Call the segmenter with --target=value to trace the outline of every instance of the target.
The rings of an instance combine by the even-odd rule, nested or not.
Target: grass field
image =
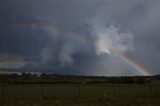
[[[158,86],[141,85],[135,84],[130,85],[124,84],[115,84],[117,85],[109,84],[80,84],[82,85],[74,84],[42,84],[44,85],[36,84],[28,84],[24,85],[20,84],[18,85],[12,84],[9,85],[1,86],[0,89],[0,106],[42,106],[93,106],[133,106],[137,105],[138,106],[145,106],[143,105],[152,106],[159,106],[160,104],[160,87]]]

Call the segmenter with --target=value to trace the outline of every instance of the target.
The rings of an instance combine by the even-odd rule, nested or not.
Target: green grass
[[[79,86],[78,84],[47,84],[43,85],[35,84],[29,84],[27,85],[6,85],[3,90],[3,88],[4,87],[0,86],[0,106],[52,106],[136,106],[159,106],[160,102],[160,87],[151,87],[151,88],[147,85],[134,85],[121,84],[117,85],[109,84],[89,84],[87,85],[83,84]]]

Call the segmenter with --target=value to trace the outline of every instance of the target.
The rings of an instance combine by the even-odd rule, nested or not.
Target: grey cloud
[[[154,74],[159,73],[159,65],[156,64],[160,62],[159,56],[160,50],[159,36],[160,32],[159,29],[160,23],[159,19],[160,19],[159,7],[160,3],[159,0],[119,0],[121,1],[113,0],[44,0],[19,0],[11,1],[7,0],[4,2],[1,1],[0,12],[2,16],[0,19],[1,24],[0,28],[5,30],[0,30],[1,36],[0,35],[1,42],[0,51],[3,52],[14,53],[20,55],[22,54],[30,58],[36,58],[36,64],[33,68],[38,67],[42,69],[47,69],[60,70],[57,72],[68,73],[73,73],[93,75],[129,75],[140,74],[135,72],[128,65],[122,62],[118,59],[107,54],[105,56],[104,54],[98,55],[96,54],[97,48],[96,43],[98,42],[103,43],[98,40],[102,40],[105,48],[109,46],[110,51],[120,51],[127,54],[129,56],[136,62],[145,66],[150,70],[150,73]],[[106,35],[102,36],[101,37],[101,33],[106,33]],[[112,39],[108,39],[107,33]],[[111,29],[114,34],[109,33]],[[96,31],[99,26],[98,32]],[[103,45],[98,45],[101,47]],[[16,46],[17,48],[13,50]]]

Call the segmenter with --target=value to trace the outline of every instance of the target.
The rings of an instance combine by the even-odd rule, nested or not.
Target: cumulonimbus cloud
[[[96,22],[96,23],[93,24],[93,28],[92,33],[96,38],[95,42],[96,52],[98,55],[105,53],[110,54],[111,52],[122,53],[127,52],[125,51],[130,51],[134,50],[134,37],[132,33],[128,31],[124,32],[122,32],[121,33],[120,28],[119,28],[113,25],[111,25],[107,27],[105,25],[101,24],[100,24]]]
[[[84,33],[79,33],[79,31],[71,30],[64,30],[60,29],[53,24],[42,24],[44,25],[39,24],[35,25],[36,27],[41,29],[47,33],[48,38],[46,46],[43,48],[41,54],[40,53],[41,59],[41,64],[48,64],[50,63],[55,65],[60,64],[62,67],[75,65],[74,64],[76,60],[77,61],[73,56],[80,53],[85,55],[86,52],[91,53],[91,50],[93,50],[93,54],[97,54],[97,56],[104,53],[117,52],[123,53],[134,49],[133,39],[133,35],[129,31],[127,32],[123,32],[119,30],[121,29],[113,25],[108,26],[103,24],[98,23],[98,21],[94,19],[94,22],[87,23],[87,27],[83,26],[85,29]]]

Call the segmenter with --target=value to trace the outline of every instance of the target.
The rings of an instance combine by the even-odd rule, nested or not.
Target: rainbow
[[[137,70],[137,72],[144,76],[149,76],[152,74],[145,68],[144,67],[144,66],[138,64],[130,59],[127,55],[115,53],[112,53],[112,55],[117,57],[122,60],[128,64],[133,68]]]

